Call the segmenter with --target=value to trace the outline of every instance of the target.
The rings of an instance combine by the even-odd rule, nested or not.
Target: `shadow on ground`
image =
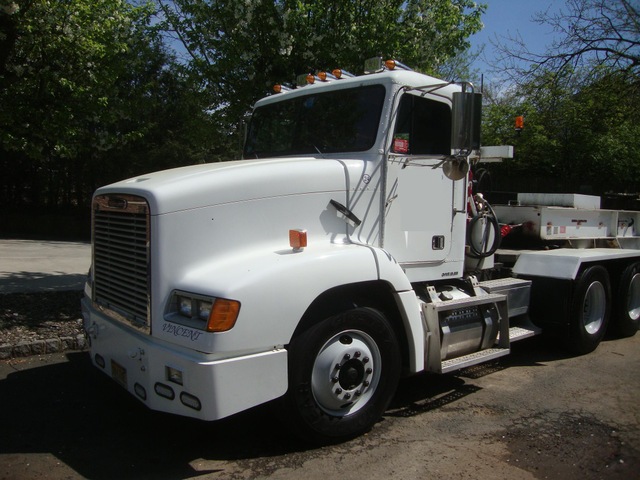
[[[78,291],[82,290],[87,278],[87,274],[56,272],[52,273],[48,272],[31,272],[24,271],[20,272],[14,272],[0,276],[0,294],[12,294],[22,292],[38,293],[47,292],[54,292],[74,290]]]
[[[94,369],[87,353],[67,354],[68,362],[42,366],[14,372],[0,382],[0,423],[2,430],[0,437],[0,451],[4,454],[51,454],[85,478],[99,479],[191,478],[207,473],[193,468],[190,464],[198,459],[232,461],[279,456],[308,449],[284,429],[270,406],[263,406],[219,422],[207,423],[150,411],[113,382]],[[421,375],[402,380],[397,394],[387,414],[387,418],[419,415],[454,402],[479,390],[470,379],[455,375]],[[519,364],[537,364],[530,347],[518,349],[513,359],[498,362],[495,367],[500,369]],[[551,357],[551,353],[543,353],[543,357]]]

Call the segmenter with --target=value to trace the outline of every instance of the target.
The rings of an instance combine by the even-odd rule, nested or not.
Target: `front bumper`
[[[151,409],[206,420],[218,420],[282,396],[287,391],[287,352],[282,348],[264,352],[223,358],[190,350],[153,338],[111,319],[92,307],[91,302],[85,297],[82,301],[84,325],[93,365],[117,382]]]

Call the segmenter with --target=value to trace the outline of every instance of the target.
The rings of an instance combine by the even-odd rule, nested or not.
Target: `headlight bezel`
[[[234,326],[238,316],[241,303],[233,300],[204,295],[178,290],[173,290],[163,317],[166,321],[209,332],[222,332],[230,330]]]

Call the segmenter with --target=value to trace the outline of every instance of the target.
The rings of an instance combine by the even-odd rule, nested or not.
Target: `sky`
[[[487,10],[482,17],[484,27],[481,32],[471,37],[472,51],[475,51],[484,44],[484,58],[480,58],[473,64],[472,68],[478,69],[481,73],[488,74],[491,65],[496,57],[496,53],[491,41],[499,40],[505,43],[508,36],[514,37],[519,34],[527,44],[531,52],[543,53],[553,40],[553,33],[550,26],[537,24],[532,21],[535,14],[543,11],[557,12],[567,3],[559,0],[476,0],[487,5]]]

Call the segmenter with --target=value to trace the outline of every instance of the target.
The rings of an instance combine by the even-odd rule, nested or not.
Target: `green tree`
[[[483,127],[483,143],[488,144],[511,144],[515,146],[515,158],[490,168],[496,177],[494,185],[497,189],[520,191],[581,192],[601,195],[607,192],[640,192],[640,150],[637,139],[640,134],[640,127],[634,119],[640,102],[640,86],[622,73],[608,75],[578,87],[568,80],[576,77],[569,74],[563,79],[550,72],[506,92],[485,96]],[[525,128],[521,133],[514,132],[514,118],[518,115],[525,115]]]
[[[498,45],[503,54],[503,60],[496,70],[509,74],[510,88],[493,88],[500,92],[485,108],[484,143],[507,140],[516,146],[516,158],[492,169],[501,180],[495,183],[501,188],[516,190],[563,191],[603,194],[608,191],[623,192],[640,192],[640,151],[637,140],[640,131],[634,117],[640,105],[640,84],[638,80],[640,61],[640,11],[635,3],[627,0],[569,0],[557,13],[541,12],[533,20],[552,28],[558,38],[544,53],[532,53],[518,37]],[[525,115],[525,129],[520,135],[505,133],[505,125],[512,126],[515,115]]]
[[[0,197],[6,205],[60,206],[87,205],[93,188],[111,181],[158,168],[204,160],[207,142],[203,140],[208,118],[201,106],[200,92],[180,66],[176,65],[164,46],[159,31],[151,25],[155,13],[152,4],[135,6],[122,0],[73,0],[57,1],[33,0],[17,3],[7,0],[0,0],[1,51],[0,80],[0,165],[4,174],[0,184]]]
[[[167,28],[183,46],[191,70],[199,75],[209,94],[213,115],[218,123],[230,126],[230,136],[254,102],[268,91],[274,83],[293,82],[298,74],[341,67],[356,74],[360,72],[365,58],[377,55],[393,57],[417,69],[432,73],[451,58],[469,48],[468,37],[482,27],[480,17],[485,7],[469,0],[351,0],[340,2],[332,0],[248,0],[236,1],[214,0],[156,0],[166,20]]]
[[[76,157],[83,142],[81,137],[90,129],[89,123],[100,124],[110,98],[109,88],[117,77],[117,70],[112,68],[115,58],[127,52],[132,9],[128,12],[122,2],[98,1],[91,5],[86,2],[45,2],[36,0],[19,4],[3,0],[3,23],[9,25],[12,37],[3,41],[12,47],[6,56],[0,80],[0,140],[6,165],[14,175],[15,201],[21,201],[20,178],[26,176],[30,184],[29,196],[34,203],[56,204],[61,181],[67,181],[61,170],[66,170],[65,162]],[[97,134],[94,139],[96,149],[102,147],[105,140]]]

